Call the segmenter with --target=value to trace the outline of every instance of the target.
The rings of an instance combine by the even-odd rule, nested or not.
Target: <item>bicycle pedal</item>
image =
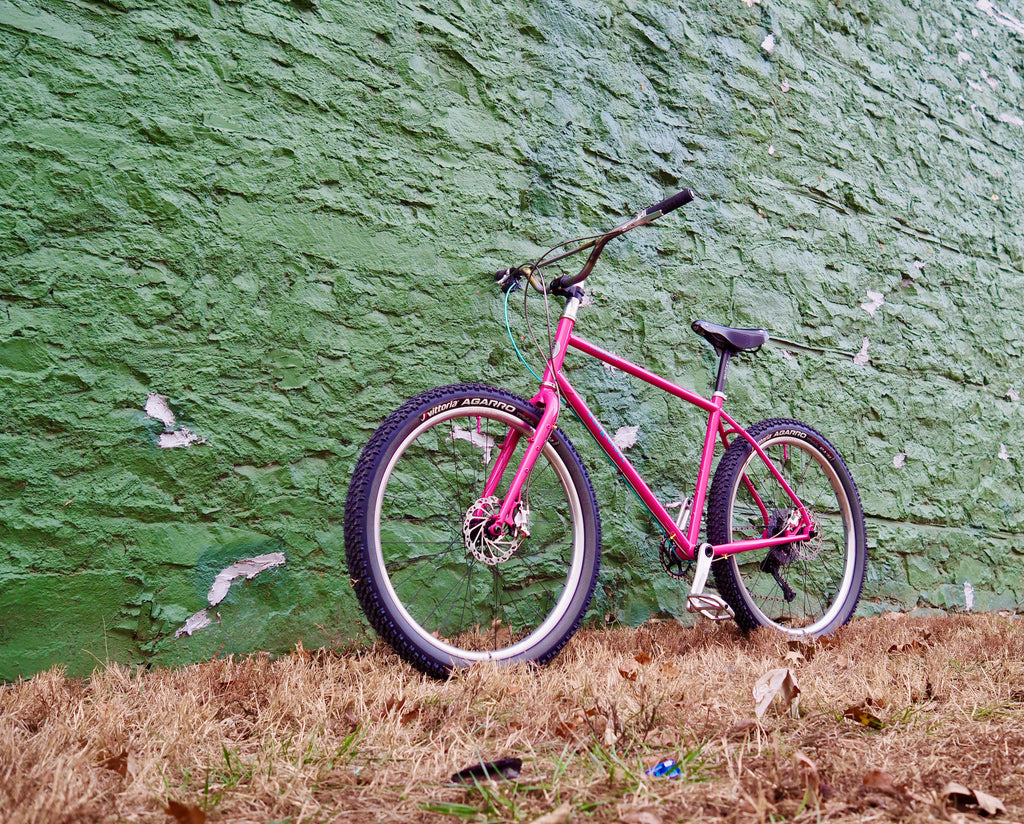
[[[709,620],[718,621],[727,620],[735,617],[732,609],[720,596],[709,593],[700,593],[696,594],[690,593],[687,598],[687,611],[691,613],[698,613]]]

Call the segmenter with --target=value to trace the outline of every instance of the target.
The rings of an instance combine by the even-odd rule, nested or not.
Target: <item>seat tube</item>
[[[710,478],[714,455],[716,441],[721,421],[721,413],[726,397],[721,391],[716,391],[711,398],[714,407],[709,416],[695,491],[691,518],[687,537],[692,546],[696,546],[698,542],[704,506]]]

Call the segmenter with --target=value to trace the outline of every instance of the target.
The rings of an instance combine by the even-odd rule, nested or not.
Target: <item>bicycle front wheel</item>
[[[599,565],[600,527],[591,483],[573,446],[558,429],[549,435],[523,491],[516,512],[516,528],[495,537],[486,527],[499,506],[540,417],[540,410],[513,394],[479,384],[462,384],[430,390],[406,403],[383,423],[364,449],[354,472],[346,502],[345,525],[346,560],[359,602],[375,630],[408,662],[432,676],[443,677],[452,670],[485,660],[546,662],[553,657],[579,627],[593,594]],[[486,497],[483,489],[500,457],[509,459],[498,488]],[[505,443],[516,444],[512,455],[502,453]]]
[[[828,635],[851,619],[859,600],[865,576],[867,555],[864,517],[856,486],[838,451],[819,433],[801,422],[785,419],[760,421],[748,431],[802,502],[816,526],[814,538],[770,549],[744,552],[715,562],[712,567],[718,591],[734,610],[737,622],[745,631],[766,625],[793,637]],[[781,534],[795,514],[793,502],[748,441],[738,436],[725,452],[714,475],[708,506],[708,541],[714,545]]]

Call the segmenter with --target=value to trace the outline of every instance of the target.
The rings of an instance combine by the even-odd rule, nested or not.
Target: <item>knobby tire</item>
[[[344,527],[347,565],[357,597],[373,628],[410,664],[434,677],[444,677],[452,671],[485,660],[547,663],[579,628],[593,595],[600,561],[600,526],[593,488],[575,449],[559,429],[550,434],[524,490],[529,532],[506,558],[478,557],[472,549],[480,542],[463,531],[472,528],[487,477],[510,430],[520,433],[518,445],[495,496],[501,501],[542,412],[521,397],[483,384],[468,383],[436,388],[413,398],[387,418],[368,442],[356,465],[347,495]]]
[[[734,609],[736,621],[746,631],[767,625],[792,637],[827,635],[850,620],[856,609],[863,585],[867,559],[866,536],[863,512],[857,488],[847,467],[837,450],[823,435],[807,425],[791,419],[769,419],[756,424],[747,431],[768,455],[818,523],[818,535],[810,541],[793,543],[779,549],[748,551],[713,562],[714,580],[721,596]],[[708,541],[713,545],[780,534],[777,530],[793,510],[793,504],[747,440],[736,436],[724,454],[716,470],[708,498]],[[767,519],[750,491],[751,486],[767,506]],[[773,569],[790,588],[787,594],[774,576]]]

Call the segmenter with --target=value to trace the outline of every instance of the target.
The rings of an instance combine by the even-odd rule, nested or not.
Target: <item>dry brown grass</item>
[[[383,647],[347,655],[302,650],[276,660],[261,655],[150,673],[110,665],[87,680],[69,680],[58,669],[0,690],[0,819],[8,822],[223,821],[529,821],[561,807],[560,820],[643,824],[689,820],[734,822],[812,822],[978,820],[978,812],[942,794],[950,779],[997,797],[1006,807],[997,820],[1020,821],[1024,816],[1024,629],[1018,618],[978,615],[916,619],[893,617],[857,621],[826,642],[792,645],[766,633],[743,638],[731,624],[684,628],[671,623],[580,635],[545,669],[481,667],[439,684],[415,673]],[[802,690],[796,718],[777,703],[757,722],[751,688],[762,673],[790,666]],[[452,774],[478,761],[513,756],[524,759],[519,779],[468,787],[449,784]],[[684,764],[683,780],[645,777],[644,768],[671,756]]]

